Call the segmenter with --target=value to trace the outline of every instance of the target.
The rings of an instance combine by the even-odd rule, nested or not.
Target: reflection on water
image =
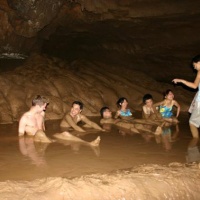
[[[34,141],[32,137],[23,137],[19,138],[19,149],[22,155],[27,156],[29,159],[30,157],[30,162],[31,162],[37,166],[45,165],[46,164],[45,155],[45,151],[49,143],[34,143]]]
[[[186,160],[188,163],[195,162],[196,162],[200,161],[200,154],[198,144],[199,140],[198,138],[195,138],[191,139],[190,143],[189,143],[187,151]]]
[[[157,136],[147,133],[135,134],[125,129],[119,129],[113,126],[106,125],[107,131],[105,132],[101,132],[88,129],[85,135],[79,135],[75,131],[73,134],[78,136],[84,141],[82,142],[57,140],[56,142],[48,144],[35,143],[31,137],[27,137],[17,138],[17,123],[13,125],[4,125],[0,126],[1,130],[0,141],[0,153],[1,157],[0,174],[1,172],[0,180],[31,180],[38,178],[53,176],[72,177],[94,173],[107,173],[115,170],[122,169],[144,164],[167,164],[173,162],[185,163],[186,159],[187,146],[191,137],[189,134],[189,129],[186,123],[181,124],[174,126],[163,127],[162,134]],[[53,133],[60,132],[59,121],[55,121],[51,122],[46,122],[47,131],[47,135],[53,139]],[[89,142],[94,140],[97,136],[101,137],[100,147],[92,147]],[[191,157],[193,147],[190,148],[188,156]],[[98,122],[100,118],[93,118]],[[155,127],[150,127],[154,130],[155,130]],[[15,171],[12,170],[14,166]],[[30,174],[30,168],[32,171]]]
[[[178,138],[179,134],[179,124],[172,126],[171,125],[163,127],[162,130],[162,134],[159,136],[156,136],[157,140],[157,143],[161,143],[163,144],[163,148],[167,151],[169,151],[173,148],[172,147],[174,141],[175,143]],[[160,137],[160,140],[159,138]]]

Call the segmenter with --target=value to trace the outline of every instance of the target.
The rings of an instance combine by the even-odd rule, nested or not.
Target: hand
[[[174,79],[171,81],[175,84],[179,83],[180,81],[181,83],[181,79]]]

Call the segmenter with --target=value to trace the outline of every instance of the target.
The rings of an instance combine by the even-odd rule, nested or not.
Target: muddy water
[[[192,139],[188,127],[188,117],[187,113],[182,113],[181,121],[179,125],[170,127],[164,130],[160,137],[155,137],[145,133],[141,134],[133,134],[125,130],[120,130],[115,127],[111,127],[111,130],[106,132],[97,132],[88,129],[86,135],[80,136],[82,139],[89,142],[100,136],[101,140],[99,148],[89,146],[84,143],[57,141],[51,144],[38,144],[33,142],[31,138],[24,138],[19,140],[17,136],[17,124],[0,126],[0,182],[0,199],[92,199],[152,199],[147,196],[160,200],[160,196],[166,199],[195,199],[196,197],[192,188],[197,187],[195,190],[199,190],[199,169],[198,164],[191,168],[191,163],[200,160],[198,144],[199,145],[198,141]],[[60,132],[59,121],[46,121],[47,132],[46,132],[49,137],[53,138],[53,133]],[[176,194],[170,193],[172,183],[177,184],[172,186],[179,190],[183,185],[183,181],[189,188],[189,192],[184,189],[184,193]],[[159,183],[164,183],[169,190],[168,192],[156,192],[154,188],[161,187]],[[148,187],[153,187],[153,194],[146,191]],[[175,166],[175,174],[179,174],[178,178],[174,176],[174,168],[169,166]],[[101,196],[102,191],[107,191],[105,197]],[[77,194],[77,185],[80,190],[80,195]],[[22,194],[24,189],[26,189],[26,195]],[[130,184],[135,189],[131,191]],[[145,190],[144,184],[149,185]],[[86,193],[89,189],[94,192]],[[100,118],[93,118],[96,122]],[[101,190],[98,187],[107,187]],[[37,192],[42,190],[42,195]],[[150,178],[148,183],[146,177]],[[36,189],[33,193],[33,187]],[[114,187],[115,183],[118,186]]]

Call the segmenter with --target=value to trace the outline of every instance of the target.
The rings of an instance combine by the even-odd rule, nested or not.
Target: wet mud
[[[132,133],[124,129],[118,129],[115,127],[107,127],[107,132],[99,132],[89,129],[85,135],[79,135],[75,131],[73,134],[78,136],[87,143],[58,140],[52,144],[34,143],[33,138],[27,137],[20,139],[16,136],[18,124],[1,125],[0,144],[0,154],[1,158],[0,171],[0,199],[4,200],[7,199],[28,199],[32,200],[39,199],[43,200],[47,199],[60,200],[66,199],[81,200],[99,200],[154,199],[198,199],[198,194],[200,182],[200,167],[199,163],[200,157],[198,139],[192,139],[189,130],[187,121],[189,116],[183,112],[180,124],[177,126],[166,127],[160,136],[154,136],[147,133],[137,134]],[[59,120],[46,122],[47,132],[48,136],[53,138],[54,133],[60,131]],[[98,136],[102,137],[98,148],[86,144],[94,139]],[[98,122],[99,118],[92,118]]]

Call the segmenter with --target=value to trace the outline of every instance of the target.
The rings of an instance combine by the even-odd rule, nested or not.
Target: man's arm
[[[65,119],[70,127],[74,128],[74,130],[81,132],[85,132],[85,130],[81,128],[81,127],[77,125],[69,114],[67,114],[65,118]]]
[[[22,116],[19,122],[18,133],[19,138],[20,136],[24,136],[25,132],[26,121],[26,117],[24,116]]]
[[[44,132],[45,130],[45,114],[44,110],[41,114],[42,118],[42,127],[41,127]]]
[[[103,129],[97,124],[88,119],[85,115],[81,115],[81,120],[88,125],[93,128],[99,130],[103,131],[105,129]]]

